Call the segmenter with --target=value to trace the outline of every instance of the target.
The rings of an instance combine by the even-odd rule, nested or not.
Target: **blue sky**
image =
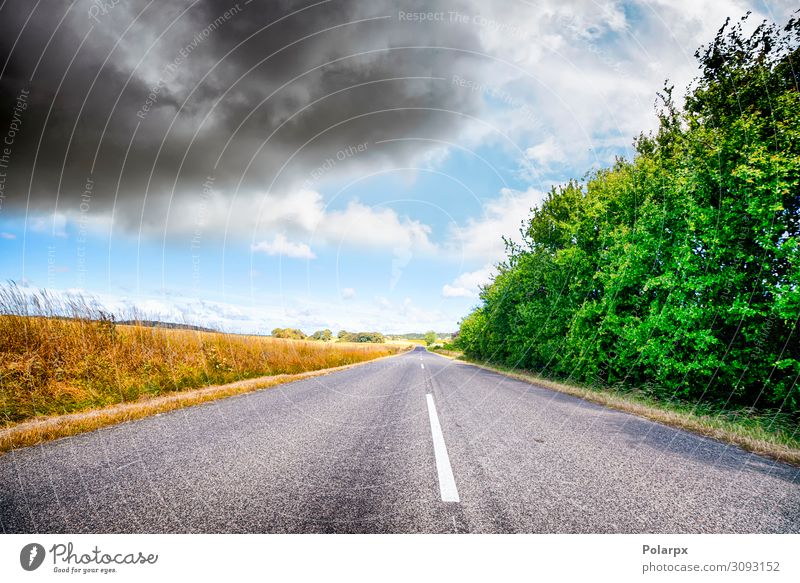
[[[741,16],[748,8],[767,18],[786,19],[791,5],[722,1],[562,3],[551,0],[533,8],[522,2],[475,4],[466,24],[445,24],[447,34],[470,34],[482,52],[468,63],[443,60],[411,71],[427,78],[404,83],[410,94],[438,91],[465,108],[437,112],[435,133],[426,126],[385,126],[381,114],[370,117],[370,132],[353,132],[307,147],[269,179],[249,178],[263,162],[258,156],[251,167],[237,170],[245,180],[218,180],[206,191],[193,184],[177,190],[153,184],[142,203],[109,206],[98,201],[114,196],[113,181],[95,191],[83,209],[75,192],[50,209],[44,204],[0,206],[0,274],[28,288],[90,295],[121,316],[135,308],[153,318],[209,325],[237,332],[268,332],[275,326],[297,326],[309,333],[320,328],[392,332],[455,331],[459,320],[477,301],[478,286],[489,281],[494,265],[503,258],[502,236],[516,237],[520,223],[551,186],[611,163],[616,155],[630,156],[633,136],[654,127],[655,93],[669,77],[681,92],[695,73],[694,49],[711,39],[726,16]],[[231,142],[236,164],[256,152],[255,146]],[[196,117],[187,121],[180,139],[188,141],[194,128],[217,122],[213,114],[198,126]],[[416,33],[401,22],[393,22],[398,34],[414,40]],[[166,79],[164,86],[180,95],[184,78]],[[112,17],[126,23],[122,9],[109,16],[107,35],[113,37]],[[119,63],[128,63],[136,53],[135,43],[129,45]],[[309,98],[297,90],[295,112]],[[394,66],[391,55],[382,65],[390,76]],[[392,82],[383,83],[382,93],[391,92]],[[386,9],[388,17],[396,18],[396,7]]]

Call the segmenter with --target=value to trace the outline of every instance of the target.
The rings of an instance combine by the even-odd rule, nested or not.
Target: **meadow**
[[[119,404],[146,401],[165,395],[266,376],[293,375],[363,362],[397,353],[404,347],[396,345],[316,342],[231,334],[147,325],[120,324],[114,316],[105,312],[90,299],[78,296],[62,297],[39,291],[32,293],[12,285],[0,287],[0,413],[6,428],[30,419],[96,409]]]

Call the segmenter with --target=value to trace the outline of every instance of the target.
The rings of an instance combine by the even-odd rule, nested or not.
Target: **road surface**
[[[335,373],[177,411],[14,452],[0,457],[0,525],[4,532],[164,532],[372,533],[639,532],[800,532],[800,470],[720,443],[418,350],[404,354]]]

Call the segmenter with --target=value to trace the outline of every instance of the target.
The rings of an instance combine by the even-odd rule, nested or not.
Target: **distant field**
[[[39,305],[30,310],[19,295],[3,289],[0,322],[0,412],[5,426],[39,416],[77,412],[202,387],[268,375],[302,373],[366,361],[396,353],[402,349],[402,345],[334,343],[289,340],[159,327],[115,324],[112,320],[83,304],[52,306],[39,297]],[[69,315],[69,318],[42,315],[55,313]]]

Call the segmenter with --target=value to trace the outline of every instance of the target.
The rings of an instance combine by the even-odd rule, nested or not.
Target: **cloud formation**
[[[33,212],[75,214],[83,201],[93,215],[113,215],[116,226],[136,232],[179,233],[188,206],[210,196],[203,184],[212,182],[216,205],[228,214],[261,208],[263,221],[270,224],[272,208],[263,204],[265,197],[300,196],[281,207],[304,204],[297,188],[331,158],[336,162],[335,171],[408,161],[419,154],[418,147],[404,142],[358,150],[357,145],[412,135],[435,138],[456,133],[460,117],[445,112],[477,113],[480,103],[476,96],[451,91],[441,76],[460,70],[482,67],[477,32],[428,22],[399,22],[397,6],[389,0],[306,2],[288,0],[246,3],[215,0],[155,2],[140,0],[101,4],[88,0],[48,3],[7,0],[2,7],[0,39],[2,126],[6,127],[21,91],[30,94],[13,147],[4,210],[30,208]],[[404,11],[430,10],[430,2],[404,2]],[[337,160],[337,153],[356,148],[346,159]]]
[[[279,256],[291,258],[311,260],[316,258],[316,256],[308,245],[303,243],[297,243],[289,241],[285,235],[279,233],[275,235],[272,241],[262,241],[256,244],[252,245],[251,250],[255,252],[262,252],[271,256]]]
[[[495,274],[495,270],[492,264],[488,264],[477,270],[460,274],[452,283],[444,285],[442,289],[442,296],[445,298],[477,298],[481,287],[491,282]]]
[[[308,260],[323,255],[323,247],[391,251],[390,293],[403,288],[417,258],[432,255],[463,264],[460,275],[443,270],[431,288],[446,298],[473,298],[505,251],[502,236],[519,241],[519,227],[550,186],[629,152],[633,136],[654,126],[655,91],[669,78],[681,89],[696,74],[695,47],[711,40],[723,20],[754,9],[753,25],[762,17],[784,22],[796,3],[786,0],[766,4],[742,0],[617,1],[523,0],[268,0],[66,1],[6,0],[0,4],[0,208],[6,247],[24,231],[12,222],[28,217],[23,229],[65,238],[79,229],[92,234],[137,235],[148,242],[200,240],[210,248],[221,238],[241,251]],[[443,168],[452,149],[444,143],[475,151],[491,162],[504,187],[463,172],[482,204],[478,215],[454,206],[458,227],[437,223],[425,205],[391,207],[398,192],[333,196],[331,187],[400,167]],[[401,317],[440,318],[399,304],[374,306],[377,322],[406,310]],[[442,13],[438,19],[404,18],[400,14]],[[354,299],[347,326],[362,322]],[[359,300],[374,293],[359,282]],[[409,189],[409,198],[435,198]],[[336,299],[353,299],[346,287]]]
[[[545,0],[536,3],[468,0],[369,0],[237,2],[230,0],[100,2],[85,0],[34,3],[23,0],[5,0],[0,11],[0,129],[15,127],[2,210],[78,215],[83,203],[92,217],[113,217],[115,225],[136,233],[183,234],[189,206],[203,202],[209,180],[213,183],[215,209],[224,217],[257,216],[252,228],[268,230],[285,207],[305,205],[301,185],[341,173],[396,166],[424,158],[433,147],[397,138],[497,141],[531,159],[534,181],[554,162],[583,160],[606,163],[644,127],[651,125],[654,93],[666,77],[686,84],[697,68],[691,53],[698,44],[708,41],[725,17],[759,7],[766,17],[785,18],[794,3],[783,1],[755,7],[741,0],[636,3]],[[230,228],[229,221],[209,224],[214,233]],[[414,18],[421,13],[442,15],[435,19]]]
[[[503,188],[498,198],[491,198],[484,203],[481,216],[469,219],[464,226],[451,229],[449,251],[456,256],[495,263],[505,258],[505,247],[504,238],[517,243],[521,241],[520,231],[526,218],[530,216],[530,210],[544,200],[545,193],[532,188],[522,192],[507,188]]]

